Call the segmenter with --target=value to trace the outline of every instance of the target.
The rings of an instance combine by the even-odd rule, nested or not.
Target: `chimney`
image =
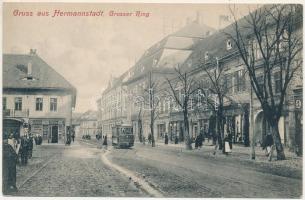
[[[27,69],[27,73],[28,77],[31,77],[32,75],[32,63],[30,60],[28,63]]]

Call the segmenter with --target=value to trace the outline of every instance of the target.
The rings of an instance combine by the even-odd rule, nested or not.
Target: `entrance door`
[[[51,138],[51,143],[58,143],[58,126],[52,126],[51,131],[51,135],[52,133]]]

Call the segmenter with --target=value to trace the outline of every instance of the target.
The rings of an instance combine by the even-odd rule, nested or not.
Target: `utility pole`
[[[252,137],[251,144],[251,159],[254,160],[255,160],[255,143],[254,126],[254,120],[253,103],[253,98],[252,85],[250,85],[250,133]]]

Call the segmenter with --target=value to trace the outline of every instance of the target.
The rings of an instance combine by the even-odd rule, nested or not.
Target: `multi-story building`
[[[150,121],[148,112],[144,110],[139,110],[135,104],[141,104],[137,101],[144,95],[143,91],[148,88],[148,78],[149,74],[153,74],[153,77],[160,76],[170,68],[177,65],[182,65],[192,52],[193,48],[199,41],[213,33],[214,29],[202,24],[200,24],[198,19],[189,23],[183,28],[174,33],[169,35],[149,48],[136,63],[134,66],[118,78],[115,78],[110,81],[106,90],[102,94],[101,98],[97,102],[101,115],[100,122],[103,127],[103,132],[107,133],[111,133],[111,127],[118,123],[128,123],[132,125],[135,133],[138,134],[139,128],[139,123],[142,123],[143,134],[146,138],[149,133]],[[158,130],[158,136],[168,131],[169,123],[168,119],[165,114],[162,118],[157,119],[155,130]],[[139,122],[139,118],[141,118],[141,122]]]
[[[127,74],[128,73],[124,73],[123,75],[118,78],[112,78],[109,82],[108,86],[101,96],[97,101],[98,113],[98,126],[102,129],[103,135],[108,135],[108,137],[111,136],[112,127],[123,123],[127,123],[127,116],[125,106],[127,96],[126,95],[126,88],[122,86],[122,81]]]
[[[75,106],[76,100],[76,89],[62,76],[57,72],[36,54],[36,50],[31,49],[30,54],[26,55],[12,54],[4,54],[3,57],[3,115],[3,135],[12,134],[19,136],[23,134],[23,130],[22,127],[25,123],[30,125],[32,134],[40,134],[43,136],[43,140],[48,142],[57,143],[62,139],[64,139],[67,131],[72,125],[72,111]]]
[[[89,110],[87,111],[81,115],[80,120],[80,129],[79,129],[81,137],[82,136],[89,135],[92,139],[92,137],[95,138],[97,133],[98,133],[99,129],[97,119],[97,111]]]
[[[232,24],[214,33],[210,30],[206,31],[205,27],[201,27],[194,23],[177,32],[178,33],[184,32],[178,35],[172,34],[157,43],[147,50],[134,67],[127,71],[118,81],[116,87],[107,89],[107,93],[113,93],[117,87],[126,88],[126,114],[122,117],[134,126],[134,134],[138,135],[139,115],[141,110],[141,119],[143,134],[147,136],[150,131],[149,127],[150,123],[149,117],[150,113],[139,109],[141,102],[145,101],[145,89],[148,89],[149,81],[149,76],[153,75],[153,81],[158,83],[157,94],[160,99],[158,112],[158,116],[155,122],[154,134],[157,138],[166,132],[170,135],[177,135],[181,141],[184,139],[184,125],[182,112],[169,97],[168,92],[171,90],[165,78],[173,78],[178,75],[173,69],[178,66],[189,73],[187,75],[203,83],[203,87],[209,88],[210,80],[203,66],[215,71],[220,68],[224,69],[223,74],[221,78],[226,87],[226,92],[224,100],[224,111],[226,127],[225,131],[229,130],[232,133],[234,142],[239,143],[246,143],[253,136],[249,135],[250,111],[254,119],[250,126],[253,127],[256,144],[260,143],[270,128],[263,114],[261,106],[259,102],[251,88],[249,77],[246,68],[235,44],[228,36],[228,34],[234,34],[234,29]],[[300,68],[290,83],[287,89],[283,113],[279,121],[278,127],[283,144],[293,149],[297,146],[301,147],[302,139],[302,68]],[[208,130],[213,116],[212,110],[202,106],[202,109],[194,109],[189,110],[189,114],[190,133],[191,137],[195,137],[201,129]],[[302,17],[295,17],[294,22],[294,34],[302,35]],[[272,87],[277,87],[278,82],[277,73],[275,72],[272,79]],[[300,52],[296,57],[296,61],[302,62],[302,56]],[[257,67],[257,73],[261,73],[262,67]],[[238,23],[244,23],[245,17],[238,21]],[[250,32],[248,34],[249,38],[254,35]],[[259,66],[260,59],[256,57]],[[179,91],[179,85],[175,90]],[[269,5],[268,10],[273,7]],[[105,103],[102,99],[101,104]]]

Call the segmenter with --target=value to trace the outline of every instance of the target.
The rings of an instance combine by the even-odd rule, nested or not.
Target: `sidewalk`
[[[192,144],[193,150],[185,150],[185,143],[174,144],[170,144],[166,145],[162,142],[158,141],[156,143],[156,147],[167,148],[183,153],[185,155],[190,155],[200,157],[217,159],[226,161],[228,164],[232,162],[238,162],[245,165],[245,166],[254,168],[262,172],[291,178],[302,179],[302,168],[303,164],[302,161],[302,157],[295,156],[295,153],[291,152],[286,148],[284,149],[286,158],[285,160],[276,161],[276,152],[274,150],[272,162],[268,161],[268,157],[265,156],[265,151],[260,147],[255,147],[255,160],[251,160],[251,147],[245,147],[240,144],[233,144],[232,152],[228,155],[223,154],[221,150],[217,150],[215,155],[213,154],[215,147],[206,141],[201,149],[194,149],[194,143]],[[137,142],[138,144],[142,143]],[[148,146],[146,142],[146,146]]]

